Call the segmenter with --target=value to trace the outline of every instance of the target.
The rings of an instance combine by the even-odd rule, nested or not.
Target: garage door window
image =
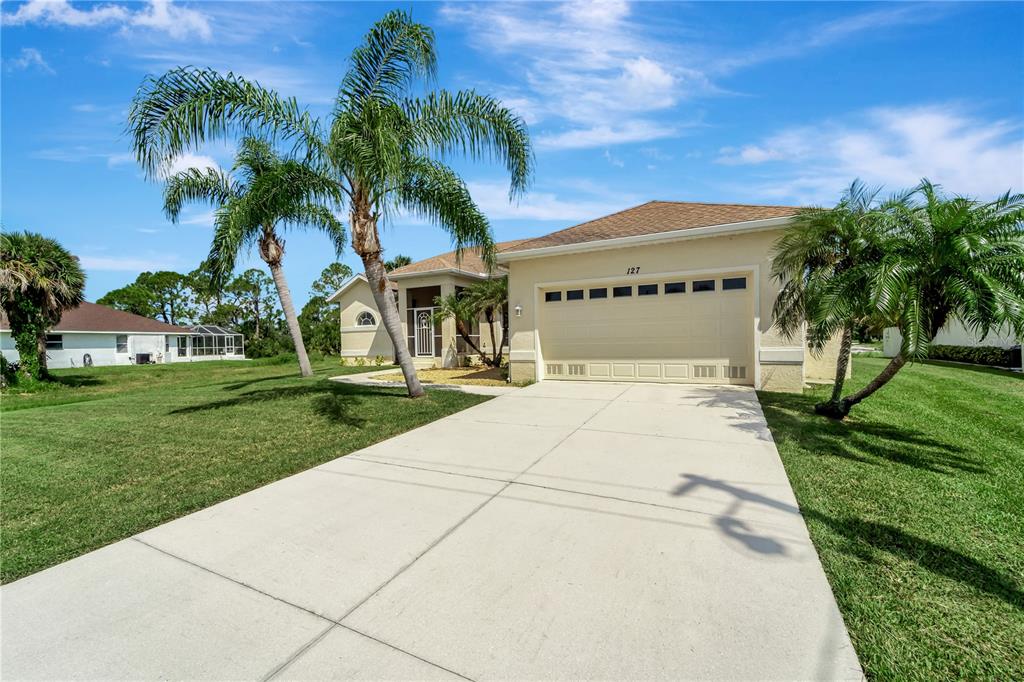
[[[735,278],[724,278],[722,282],[723,290],[739,290],[746,289],[747,285],[746,277],[737,277]]]
[[[577,300],[583,300],[584,296],[584,291],[581,289],[577,290],[568,290],[566,293],[566,300],[572,301]]]
[[[664,287],[664,293],[669,294],[686,293],[686,286],[685,282],[673,282],[671,283],[666,283]]]
[[[632,286],[620,286],[613,288],[613,297],[632,297]]]
[[[606,299],[608,295],[607,288],[593,288],[589,290],[589,297],[591,300],[598,299]]]
[[[704,292],[715,291],[715,280],[697,280],[693,282],[693,290],[696,294],[696,292]]]
[[[550,292],[545,292],[545,302],[556,302],[561,301],[562,295],[560,291],[554,291]]]
[[[658,284],[648,284],[646,285],[638,285],[638,295],[643,296],[658,295]]]

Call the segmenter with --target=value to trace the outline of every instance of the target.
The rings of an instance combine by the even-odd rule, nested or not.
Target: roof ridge
[[[645,203],[683,204],[687,205],[710,206],[731,206],[761,208],[774,208],[801,209],[806,207],[780,204],[763,204],[727,202],[702,202],[671,200],[654,200]],[[647,204],[641,204],[632,208],[637,208]]]

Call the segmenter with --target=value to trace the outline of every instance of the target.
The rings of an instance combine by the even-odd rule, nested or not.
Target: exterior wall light
[[[520,305],[516,305],[514,309],[516,317],[521,317],[522,315],[522,306]]]

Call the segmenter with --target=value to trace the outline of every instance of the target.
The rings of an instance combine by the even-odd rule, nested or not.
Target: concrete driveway
[[[544,382],[499,398],[8,585],[2,589],[2,678],[549,679],[861,679],[861,671],[753,391],[735,387]]]

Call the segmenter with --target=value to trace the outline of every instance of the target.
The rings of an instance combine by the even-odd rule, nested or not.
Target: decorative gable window
[[[375,316],[369,311],[363,311],[357,316],[357,320],[356,322],[357,326],[376,326],[376,321]]]

